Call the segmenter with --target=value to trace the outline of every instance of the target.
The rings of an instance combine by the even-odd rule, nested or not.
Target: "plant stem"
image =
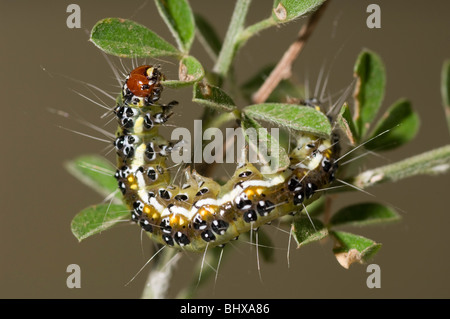
[[[422,174],[431,175],[443,174],[450,170],[450,144],[418,155],[417,155],[395,163],[370,170],[364,172],[354,177],[350,182],[352,184],[360,188],[365,188],[384,182],[394,182],[409,177]]]
[[[292,64],[299,55],[313,31],[329,2],[327,1],[322,4],[317,11],[313,12],[306,24],[304,24],[300,30],[296,41],[290,46],[264,83],[253,96],[252,99],[253,103],[257,104],[265,102],[270,95],[277,86],[281,80],[289,78],[291,75]]]
[[[445,60],[442,68],[441,77],[441,93],[443,102],[444,110],[446,117],[449,130],[450,130],[450,60]]]
[[[198,263],[196,264],[194,272],[190,284],[180,291],[176,297],[178,299],[190,299],[194,298],[200,286],[206,283],[215,275],[215,279],[217,279],[219,264],[221,260],[221,254],[225,255],[228,250],[227,248],[219,248],[217,247],[204,252],[203,258],[199,258]],[[216,267],[211,266],[217,263]]]
[[[244,23],[251,0],[237,0],[235,7],[227,33],[218,58],[214,67],[213,71],[223,77],[227,74],[236,51],[236,46],[239,35],[243,28]]]
[[[156,261],[154,266],[151,270],[146,281],[145,286],[143,292],[141,296],[142,299],[166,299],[172,273],[178,262],[181,256],[176,249],[167,248],[161,253],[161,257]]]
[[[273,26],[277,24],[277,22],[271,17],[268,18],[260,21],[244,29],[240,34],[237,41],[237,46],[240,47],[250,38],[263,30]]]

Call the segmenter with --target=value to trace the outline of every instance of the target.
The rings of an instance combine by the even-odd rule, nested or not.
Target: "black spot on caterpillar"
[[[213,180],[188,169],[184,170],[186,182],[180,186],[170,184],[170,173],[166,166],[166,159],[174,145],[158,134],[158,127],[166,122],[172,114],[172,109],[178,103],[158,104],[163,88],[161,82],[164,77],[157,66],[143,65],[133,70],[127,77],[123,86],[121,95],[114,110],[119,126],[114,143],[117,154],[117,171],[115,175],[125,200],[131,211],[131,219],[140,225],[151,238],[162,244],[189,251],[202,252],[208,247],[223,245],[242,234],[289,213],[301,210],[320,196],[318,190],[324,188],[332,182],[338,166],[336,161],[339,151],[338,137],[335,133],[328,139],[308,134],[300,134],[295,141],[296,145],[289,156],[291,161],[288,168],[276,174],[263,174],[252,164],[247,162],[237,167],[235,173],[225,185],[221,186]],[[310,104],[314,107],[311,99]]]

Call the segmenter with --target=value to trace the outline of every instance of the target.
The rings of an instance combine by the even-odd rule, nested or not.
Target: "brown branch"
[[[321,5],[318,10],[312,13],[307,22],[302,27],[295,42],[290,46],[264,83],[254,95],[253,94],[252,100],[254,104],[264,103],[273,91],[278,85],[281,80],[286,79],[290,77],[293,63],[300,53],[305,45],[309,37],[312,33],[330,0],[328,0]]]

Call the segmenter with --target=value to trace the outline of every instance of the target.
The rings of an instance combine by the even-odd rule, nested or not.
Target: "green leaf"
[[[274,102],[278,103],[283,102],[287,102],[290,98],[301,99],[304,95],[304,90],[301,86],[296,85],[289,80],[281,80],[277,87],[273,91],[267,99],[266,102]],[[269,65],[261,70],[241,86],[242,93],[246,100],[250,102],[252,99],[252,95],[260,88],[264,81],[270,74],[274,67],[273,65]]]
[[[249,105],[244,109],[244,113],[256,119],[266,121],[272,123],[305,133],[309,133],[327,138],[331,135],[331,125],[325,114],[311,107],[292,104],[270,103]]]
[[[360,137],[364,137],[376,115],[380,107],[383,100],[386,81],[385,71],[383,63],[378,55],[365,49],[359,56],[354,67],[354,75],[357,79],[356,87],[354,92],[356,112],[354,116],[355,121],[358,127]]]
[[[93,27],[90,40],[103,51],[109,54],[121,57],[151,57],[174,56],[180,56],[180,52],[170,44],[161,38],[155,33],[143,26],[133,21],[119,18],[107,18],[100,21]]]
[[[362,263],[367,261],[373,257],[378,251],[382,245],[371,240],[361,236],[345,232],[340,232],[334,231],[330,233],[336,241],[336,245],[333,251],[338,261],[344,268],[348,269],[350,265],[356,262]]]
[[[195,36],[195,26],[194,17],[189,3],[185,0],[155,0],[155,3],[161,16],[167,25],[175,39],[177,43],[179,50],[187,54],[189,51]]]
[[[348,206],[343,208],[333,215],[330,221],[330,226],[351,225],[362,226],[366,225],[389,222],[397,221],[401,218],[394,210],[384,205],[377,203],[364,203]]]
[[[189,86],[199,81],[203,78],[205,73],[203,67],[197,59],[192,56],[185,56],[180,60],[179,67],[179,80],[167,80],[163,82],[163,85],[172,88],[178,88],[182,87]]]
[[[297,0],[275,0],[273,5],[272,18],[279,23],[285,23],[292,20],[297,18],[307,13],[316,9],[320,5],[325,1],[323,0],[305,0],[301,1]]]
[[[293,235],[297,243],[299,248],[303,246],[312,242],[318,241],[328,236],[328,231],[321,221],[313,218],[310,220],[306,215],[302,215],[298,218],[295,218],[292,225],[293,227]]]
[[[86,156],[81,156],[71,161],[65,163],[65,168],[74,176],[82,182],[104,196],[108,196],[115,192],[117,198],[122,198],[121,193],[116,191],[118,190],[117,182],[114,176],[116,169],[111,163],[104,158],[96,155],[84,155]]]
[[[382,117],[376,126],[376,128],[369,138],[375,138],[364,146],[367,149],[380,151],[381,150],[386,150],[398,147],[408,142],[413,139],[418,131],[420,123],[420,119],[416,112],[413,110],[409,101],[402,99],[393,104]],[[390,131],[384,134],[382,133],[388,130]],[[381,133],[380,137],[375,137]]]
[[[232,98],[227,95],[223,90],[218,87],[202,82],[198,82],[194,84],[193,101],[202,105],[206,106],[211,107],[220,111],[231,112],[236,110],[236,106]]]
[[[446,60],[443,65],[442,69],[441,78],[441,92],[445,114],[447,119],[447,123],[450,131],[450,60]]]
[[[121,221],[129,218],[130,211],[125,205],[109,204],[101,204],[95,205],[86,208],[77,214],[72,220],[71,227],[72,232],[77,239],[81,241],[93,235],[110,228]]]
[[[325,205],[326,199],[325,201],[325,196],[321,196],[316,200],[306,206],[306,209],[310,217],[318,216],[325,212]]]
[[[359,137],[356,128],[355,124],[351,116],[351,114],[347,103],[344,103],[344,104],[341,109],[337,118],[337,123],[342,130],[344,132],[351,144],[351,145],[355,145],[358,140],[359,142]]]
[[[222,45],[221,41],[217,33],[209,22],[205,18],[198,14],[194,14],[197,31],[197,37],[200,42],[203,46],[208,54],[212,59],[215,62],[221,49]]]
[[[306,206],[306,209],[310,217],[317,217],[324,213],[325,211],[325,196],[321,196],[316,200]],[[283,224],[292,224],[294,220],[298,218],[298,216],[296,215],[288,214],[281,217],[280,218],[280,223]],[[303,207],[299,207],[297,212],[303,211]],[[303,216],[306,216],[306,212],[302,212]]]
[[[242,128],[251,147],[256,148],[258,151],[265,150],[258,153],[260,157],[259,158],[263,165],[260,170],[265,174],[270,174],[275,173],[288,167],[290,163],[289,158],[284,148],[279,145],[278,140],[268,133],[267,130],[263,129],[261,125],[249,116],[244,113],[241,124]],[[247,133],[249,133],[248,129],[255,129],[257,136],[257,141],[258,145],[253,144]],[[275,154],[269,153],[273,149]]]

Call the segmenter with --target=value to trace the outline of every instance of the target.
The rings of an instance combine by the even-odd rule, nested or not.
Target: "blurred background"
[[[70,222],[79,210],[104,200],[66,172],[62,163],[83,154],[107,154],[105,144],[64,130],[59,126],[99,136],[71,119],[64,119],[47,110],[58,109],[102,127],[106,121],[100,118],[104,110],[78,95],[74,91],[93,97],[81,83],[89,83],[111,92],[119,92],[114,76],[100,50],[88,41],[89,31],[98,20],[107,17],[129,18],[145,25],[170,42],[174,42],[152,1],[77,1],[81,8],[81,29],[68,29],[66,8],[72,1],[28,1],[0,1],[0,44],[0,81],[3,99],[1,140],[3,176],[1,187],[0,231],[0,298],[139,298],[151,263],[131,284],[125,286],[152,254],[153,245],[135,225],[125,223],[79,243],[71,233]],[[258,274],[255,249],[244,243],[223,260],[216,284],[212,281],[199,289],[197,297],[205,298],[448,298],[450,255],[447,235],[450,219],[447,198],[450,186],[449,175],[435,177],[415,177],[393,184],[385,184],[369,189],[380,202],[396,207],[403,217],[402,222],[384,226],[349,230],[380,242],[384,245],[373,262],[381,266],[381,289],[368,289],[366,285],[366,265],[354,265],[348,270],[342,269],[331,252],[332,242],[315,243],[298,250],[291,249],[289,269],[286,262],[287,235],[273,228],[266,228],[276,246],[274,262],[261,264],[262,283]],[[387,164],[446,144],[450,141],[440,96],[440,74],[443,61],[450,57],[450,2],[435,0],[426,7],[423,1],[358,1],[342,0],[331,2],[313,35],[295,64],[293,79],[301,84],[307,76],[312,84],[323,67],[329,74],[329,90],[333,93],[347,87],[353,81],[352,70],[357,56],[364,47],[374,51],[382,57],[387,71],[387,84],[383,110],[401,97],[409,98],[422,119],[418,136],[409,144],[394,151],[383,153],[384,158],[374,157],[363,169]],[[264,66],[277,61],[295,38],[304,20],[300,20],[264,31],[249,41],[235,58],[236,81],[243,83]],[[207,18],[223,39],[234,5],[234,0],[191,0],[192,9]],[[195,117],[201,114],[201,107],[191,102],[191,89],[165,90],[165,99],[181,101],[172,125],[189,127]],[[192,266],[201,256],[188,254],[180,261],[171,284],[172,296],[191,280]],[[247,23],[254,23],[270,15],[272,0],[258,0],[252,2]],[[381,29],[368,29],[366,8],[372,2],[381,6]],[[68,289],[66,285],[68,264],[78,264],[81,268],[81,289]],[[374,200],[363,193],[351,192],[336,199],[335,210],[346,204]],[[177,78],[177,67],[173,59],[151,60],[162,65],[168,78]],[[191,53],[208,69],[213,64],[196,40]],[[131,68],[131,62],[123,59],[124,66]],[[113,133],[115,123],[106,128]],[[120,66],[120,60],[113,58],[113,62]],[[114,162],[113,153],[107,156]]]

